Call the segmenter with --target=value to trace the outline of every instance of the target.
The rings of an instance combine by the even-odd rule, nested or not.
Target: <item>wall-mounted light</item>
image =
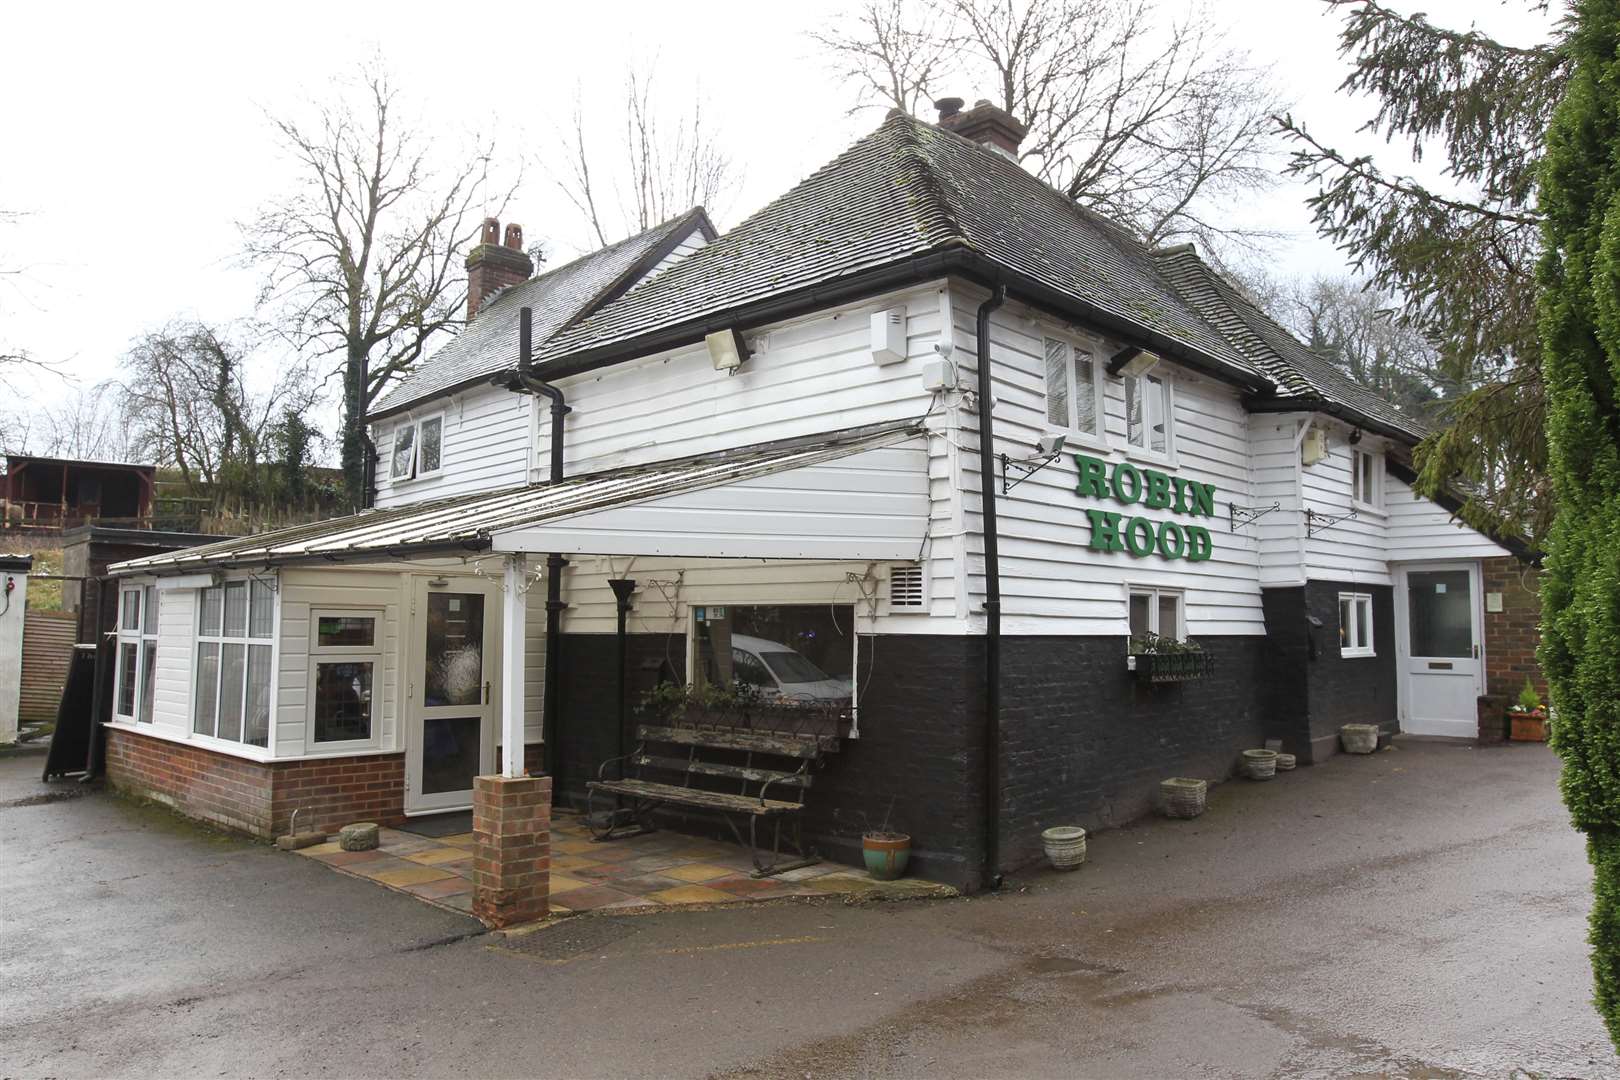
[[[880,366],[904,361],[907,357],[906,330],[906,311],[902,306],[875,312],[871,317],[871,331],[870,350],[873,361]]]
[[[746,343],[735,327],[708,334],[704,339],[715,371],[735,372],[751,355]]]
[[[1108,362],[1106,369],[1111,376],[1120,377],[1138,377],[1146,374],[1155,368],[1161,361],[1157,355],[1133,346],[1123,349],[1113,355]]]
[[[1066,435],[1054,433],[1041,436],[1036,442],[1036,453],[1028,458],[1012,459],[1006,454],[999,455],[1002,468],[1002,494],[1006,494],[1024,480],[1057,459],[1066,443]],[[1017,473],[1016,479],[1011,476],[1012,471]]]
[[[1359,444],[1363,437],[1363,432],[1358,428],[1353,430],[1348,439],[1349,444],[1353,446]]]

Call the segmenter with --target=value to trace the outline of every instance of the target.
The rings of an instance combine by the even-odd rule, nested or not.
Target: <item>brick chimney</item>
[[[938,124],[995,151],[1010,160],[1017,161],[1019,145],[1028,132],[1028,128],[1009,113],[984,99],[978,100],[970,111],[962,112],[963,99],[955,97],[940,98],[934,103],[939,115]]]
[[[468,304],[467,319],[471,322],[484,301],[499,290],[528,280],[534,273],[533,262],[523,250],[521,225],[507,224],[503,244],[500,223],[491,217],[484,220],[479,244],[469,253],[465,264],[468,274]]]

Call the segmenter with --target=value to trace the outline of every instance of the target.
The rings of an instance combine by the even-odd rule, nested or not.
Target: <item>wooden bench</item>
[[[588,782],[587,819],[595,841],[603,842],[653,831],[652,811],[663,804],[721,816],[740,845],[744,843],[738,820],[748,820],[748,841],[757,879],[821,861],[803,846],[800,816],[806,791],[812,784],[811,767],[819,766],[825,754],[837,750],[837,737],[730,728],[642,725],[637,728],[638,745],[631,754],[603,762],[596,780]],[[761,858],[757,825],[763,820],[773,827],[770,863]],[[782,855],[783,822],[792,823],[788,840],[794,855],[785,862]],[[609,769],[622,762],[621,779],[608,779]],[[598,808],[598,797],[613,799],[612,809]]]

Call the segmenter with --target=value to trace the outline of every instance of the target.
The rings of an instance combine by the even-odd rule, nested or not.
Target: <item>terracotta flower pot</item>
[[[874,832],[863,835],[863,856],[869,874],[876,879],[885,881],[897,879],[903,875],[908,864],[912,838],[908,834]]]

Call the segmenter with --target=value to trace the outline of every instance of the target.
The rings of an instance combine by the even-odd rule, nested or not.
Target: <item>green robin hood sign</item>
[[[1109,499],[1127,506],[1139,504],[1148,510],[1164,510],[1189,517],[1214,517],[1216,486],[1188,480],[1121,461],[1110,468],[1105,462],[1078,453],[1074,455],[1079,471],[1077,492],[1082,498]],[[1201,525],[1183,524],[1173,520],[1155,520],[1097,508],[1087,509],[1091,532],[1089,548],[1106,552],[1124,551],[1137,558],[1153,555],[1166,559],[1207,560],[1212,556],[1211,532]]]

